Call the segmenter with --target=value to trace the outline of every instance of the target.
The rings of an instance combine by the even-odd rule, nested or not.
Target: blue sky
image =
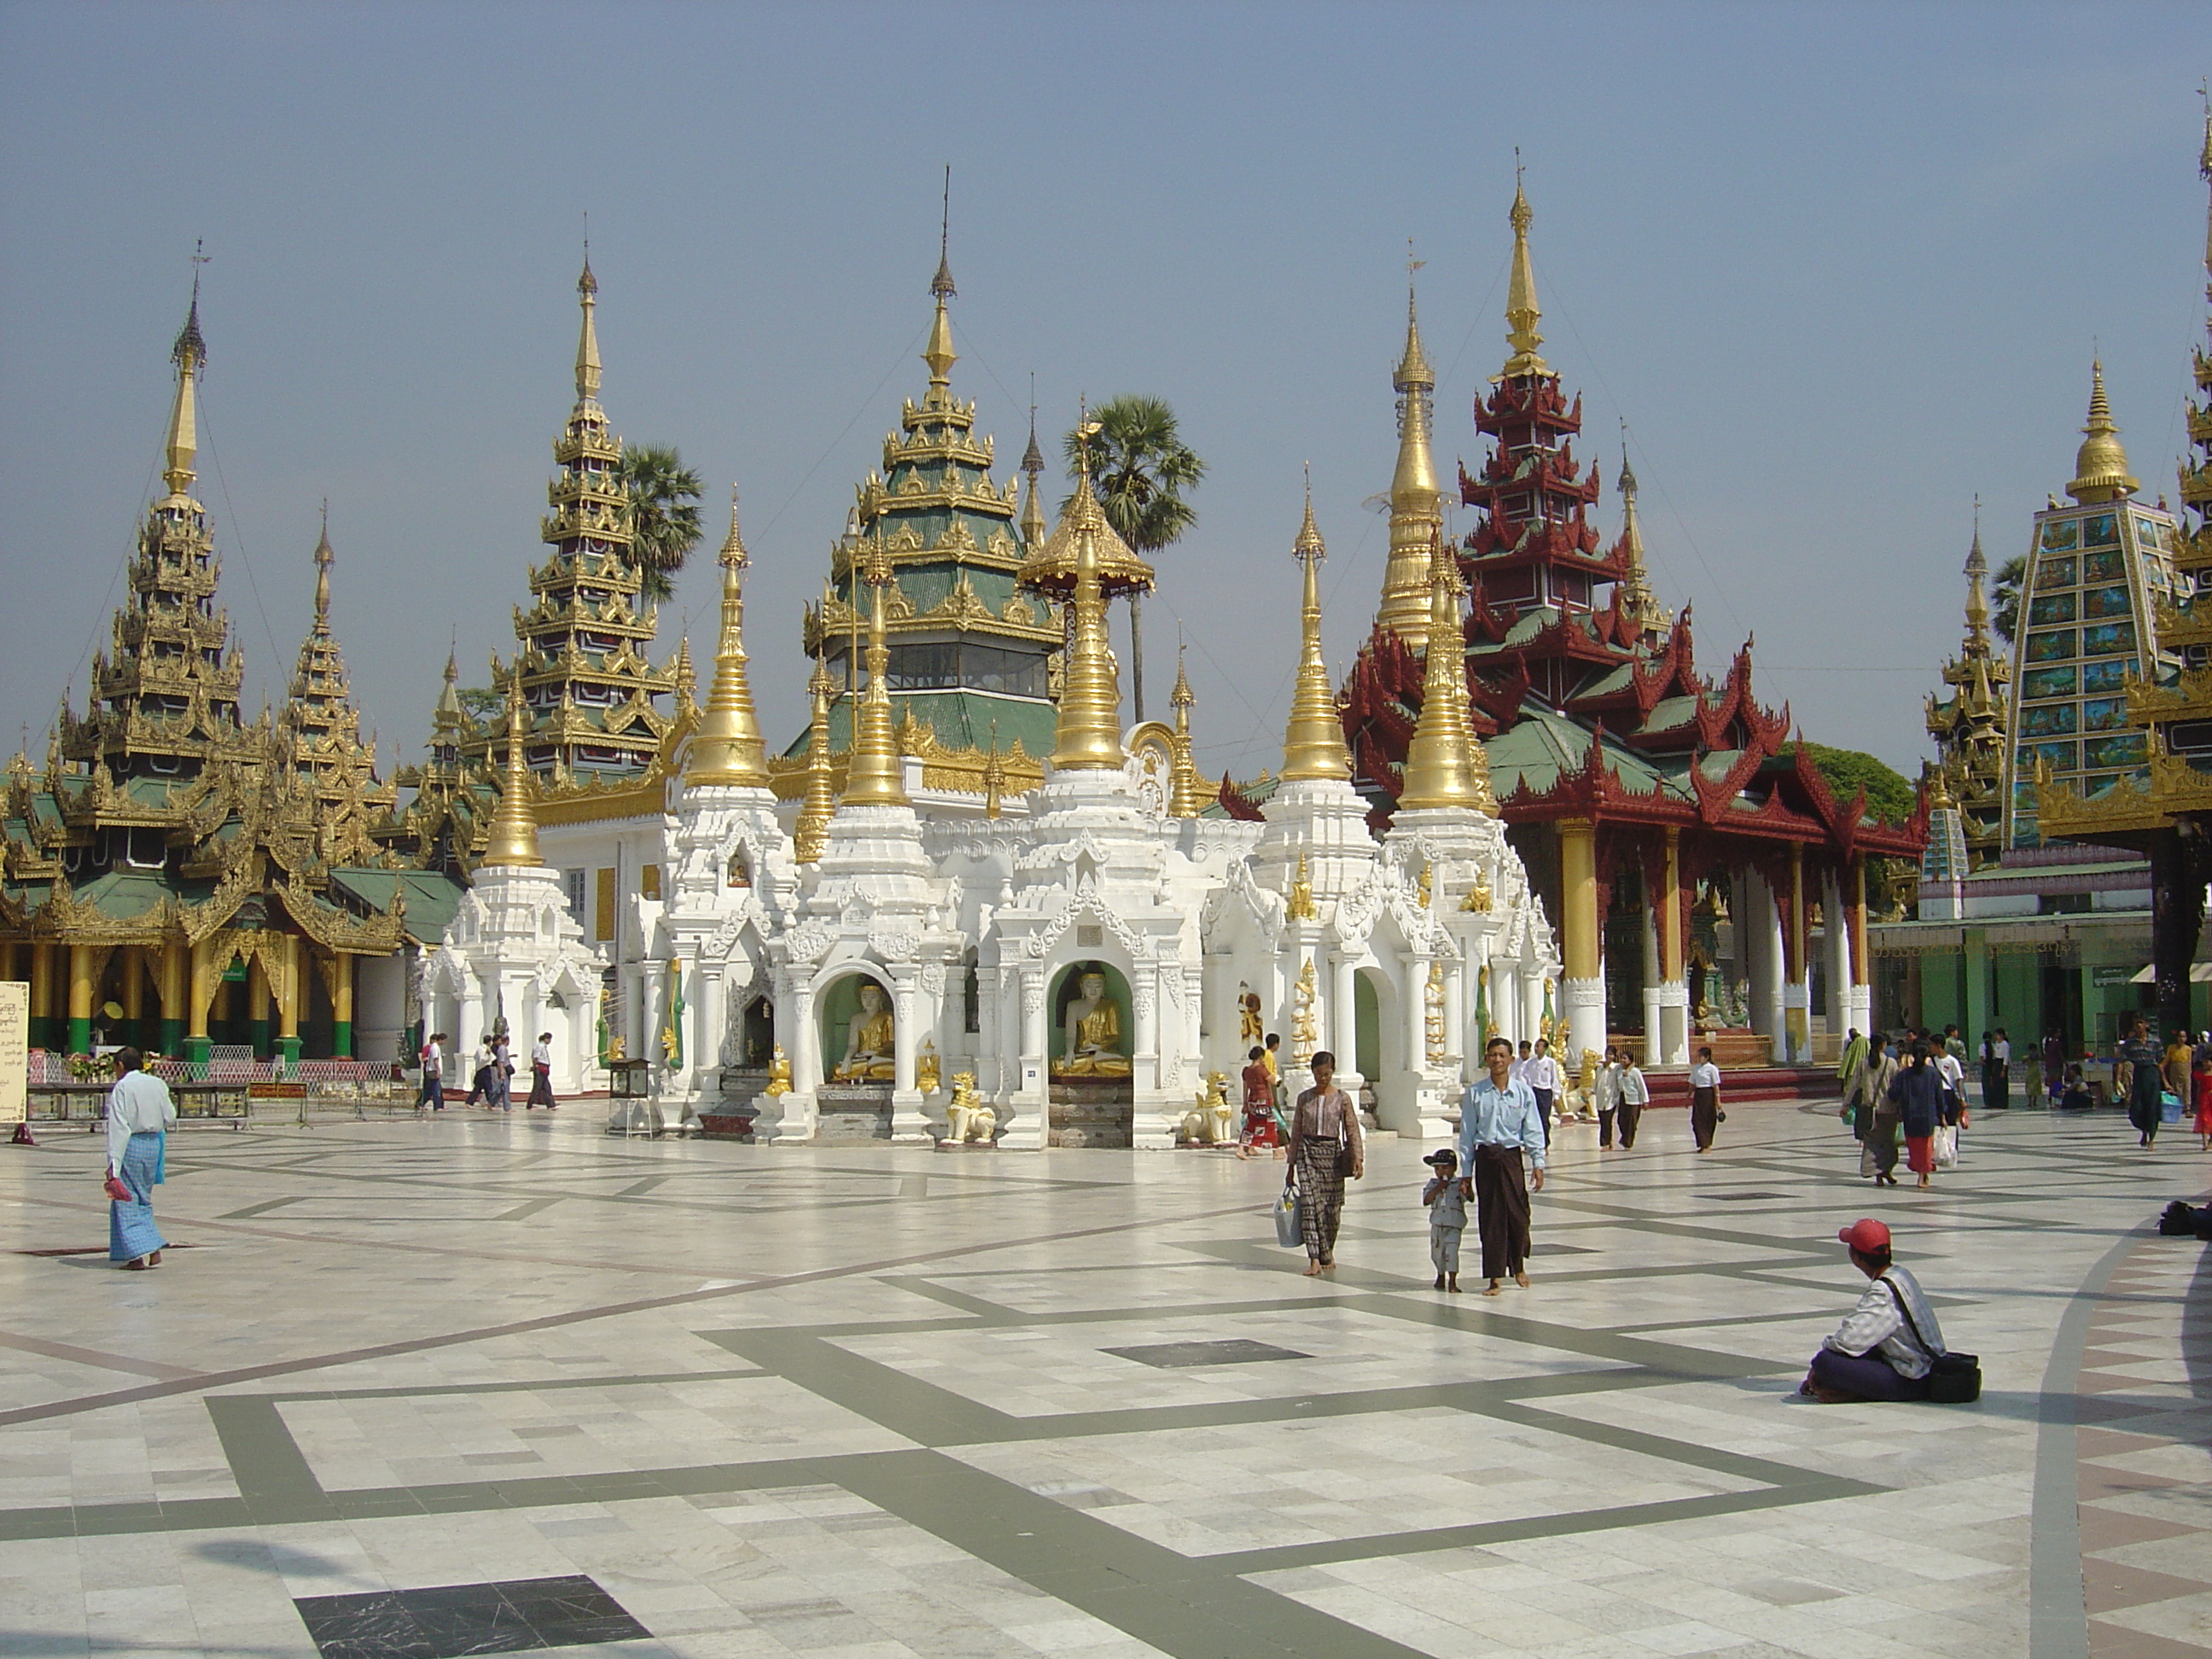
[[[709,649],[723,499],[735,481],[756,564],[746,610],[757,701],[777,745],[805,723],[799,612],[902,397],[920,394],[942,165],[952,164],[957,389],[1017,460],[1033,371],[1048,443],[1085,393],[1164,396],[1210,467],[1194,533],[1164,557],[1146,635],[1159,697],[1179,622],[1188,641],[1202,763],[1245,776],[1277,763],[1296,647],[1300,464],[1312,462],[1333,664],[1346,665],[1371,615],[1387,534],[1366,501],[1389,485],[1407,238],[1415,239],[1443,469],[1480,453],[1467,411],[1500,361],[1515,145],[1526,162],[1547,356],[1585,399],[1584,454],[1603,459],[1607,535],[1626,419],[1662,599],[1692,602],[1709,672],[1755,631],[1760,696],[1790,706],[1808,734],[1917,769],[1923,696],[1957,638],[1974,495],[1993,562],[2026,547],[2028,514],[2069,479],[2096,349],[2146,497],[2172,493],[2191,346],[2203,337],[2205,188],[2196,170],[2212,33],[2202,6],[229,5],[0,7],[0,733],[41,752],[57,697],[104,639],[156,460],[195,239],[206,239],[204,478],[251,699],[279,699],[309,614],[318,504],[329,498],[339,633],[386,759],[417,757],[450,641],[471,682],[512,636],[571,379],[580,243],[589,212],[611,416],[628,439],[676,443],[708,478],[710,536],[662,627]]]

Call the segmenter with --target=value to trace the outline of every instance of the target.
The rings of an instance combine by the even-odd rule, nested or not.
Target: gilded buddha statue
[[[833,1073],[833,1080],[842,1082],[892,1080],[895,1076],[895,1020],[882,988],[872,981],[864,981],[859,990],[859,1009],[848,1022],[847,1050]]]
[[[1081,975],[1078,995],[1067,1005],[1065,1052],[1054,1074],[1066,1078],[1126,1078],[1132,1074],[1131,1061],[1122,1051],[1120,1012],[1107,995],[1104,975],[1092,971]]]

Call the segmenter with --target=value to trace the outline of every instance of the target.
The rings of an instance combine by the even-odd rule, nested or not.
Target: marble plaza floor
[[[1265,1216],[1280,1169],[1204,1153],[972,1153],[608,1140],[588,1103],[560,1114],[179,1133],[157,1206],[176,1249],[150,1274],[108,1267],[95,1139],[57,1127],[0,1158],[0,1640],[3,1655],[422,1656],[565,1647],[608,1656],[1081,1656],[1081,1659],[1680,1655],[2124,1658],[2212,1650],[2212,1276],[2205,1247],[2149,1231],[2160,1205],[2212,1183],[2194,1136],[2171,1133],[2148,1155],[2116,1117],[1984,1116],[1934,1193],[1874,1193],[1832,1115],[1784,1105],[1737,1107],[1713,1156],[1692,1157],[1681,1113],[1653,1113],[1633,1153],[1598,1153],[1592,1128],[1565,1129],[1536,1213],[1535,1284],[1493,1301],[1431,1291],[1416,1146],[1378,1144],[1353,1198],[1334,1279],[1304,1280]],[[1978,1407],[1818,1407],[1790,1398],[1807,1356],[1857,1293],[1834,1230],[1864,1212],[1889,1218],[1955,1346],[1983,1356],[1988,1389]]]

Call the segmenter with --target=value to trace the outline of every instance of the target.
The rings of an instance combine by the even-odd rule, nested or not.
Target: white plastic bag
[[[1956,1126],[1939,1124],[1935,1129],[1932,1139],[1933,1162],[1936,1170],[1952,1170],[1957,1167],[1959,1160],[1958,1132]]]
[[[1304,1244],[1300,1195],[1295,1187],[1286,1186],[1274,1208],[1273,1213],[1279,1243],[1286,1249],[1302,1248]]]

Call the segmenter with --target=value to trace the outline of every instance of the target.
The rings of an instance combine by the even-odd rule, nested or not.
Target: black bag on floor
[[[2212,1206],[2197,1208],[2183,1200],[2175,1200],[2168,1205],[2160,1218],[2157,1229],[2160,1235],[2171,1237],[2193,1237],[2200,1240],[2212,1240]]]
[[[1929,1388],[1929,1399],[1931,1403],[1973,1403],[1978,1400],[1983,1384],[1978,1355],[1954,1351],[1937,1352],[1921,1332],[1909,1306],[1896,1284],[1885,1277],[1883,1281],[1920,1346],[1932,1355],[1931,1368],[1927,1379]]]

